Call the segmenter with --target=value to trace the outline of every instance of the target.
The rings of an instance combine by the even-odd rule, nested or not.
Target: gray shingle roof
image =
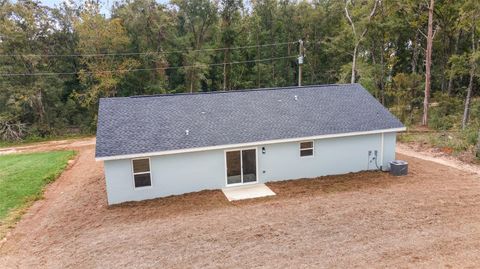
[[[378,130],[404,127],[402,123],[396,118],[359,84],[350,84],[346,85],[327,85],[223,92],[108,98],[101,98],[99,106],[96,151],[96,157],[104,157],[223,145],[343,133]],[[185,134],[189,129],[189,135]]]

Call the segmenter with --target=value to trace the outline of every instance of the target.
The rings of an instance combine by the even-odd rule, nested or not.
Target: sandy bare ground
[[[75,149],[82,147],[91,145],[95,145],[96,140],[93,136],[89,138],[69,139],[44,142],[25,145],[26,146],[18,146],[6,147],[0,148],[0,155],[7,154],[15,153],[34,152],[47,151],[52,150]]]
[[[417,147],[413,148],[413,145],[398,143],[397,144],[396,152],[405,155],[437,163],[459,169],[460,170],[470,172],[475,174],[480,175],[480,166],[473,164],[466,163],[452,156],[450,156],[442,152],[434,152],[434,151]]]
[[[47,189],[44,200],[36,202],[0,247],[0,268],[98,268],[113,267],[160,268],[219,267],[224,268],[343,267],[480,267],[480,182],[477,175],[440,164],[402,155],[397,156],[410,162],[410,176],[396,178],[380,172],[372,172],[268,184],[278,196],[233,203],[228,203],[220,191],[207,191],[137,203],[133,203],[107,208],[106,203],[102,164],[94,162],[94,146],[79,147],[80,152],[74,165]]]

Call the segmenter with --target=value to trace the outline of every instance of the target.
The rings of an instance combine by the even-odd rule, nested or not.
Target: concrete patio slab
[[[222,191],[228,200],[231,201],[239,200],[256,198],[276,195],[273,191],[264,184],[254,184],[250,185],[247,185],[232,187],[223,188]]]

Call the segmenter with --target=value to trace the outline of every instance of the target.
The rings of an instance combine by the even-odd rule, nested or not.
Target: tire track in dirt
[[[432,162],[451,167],[464,171],[479,175],[480,175],[480,166],[474,164],[470,164],[463,162],[459,160],[454,157],[443,154],[433,154],[432,152],[424,151],[417,149],[415,149],[408,145],[407,144],[397,143],[396,152],[405,155]]]
[[[60,150],[71,149],[77,149],[82,147],[95,145],[96,140],[95,137],[91,137],[87,138],[75,139],[60,140],[44,142],[36,143],[32,144],[15,146],[7,147],[0,148],[0,155],[19,153],[37,152],[44,151]]]

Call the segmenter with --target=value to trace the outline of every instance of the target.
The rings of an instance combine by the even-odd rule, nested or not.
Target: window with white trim
[[[314,156],[313,155],[313,149],[314,151],[313,141],[307,141],[305,142],[301,142],[300,145],[300,157]]]
[[[133,172],[134,182],[135,188],[146,187],[151,186],[151,178],[150,165],[150,161],[149,157],[144,159],[136,159],[132,160]]]

